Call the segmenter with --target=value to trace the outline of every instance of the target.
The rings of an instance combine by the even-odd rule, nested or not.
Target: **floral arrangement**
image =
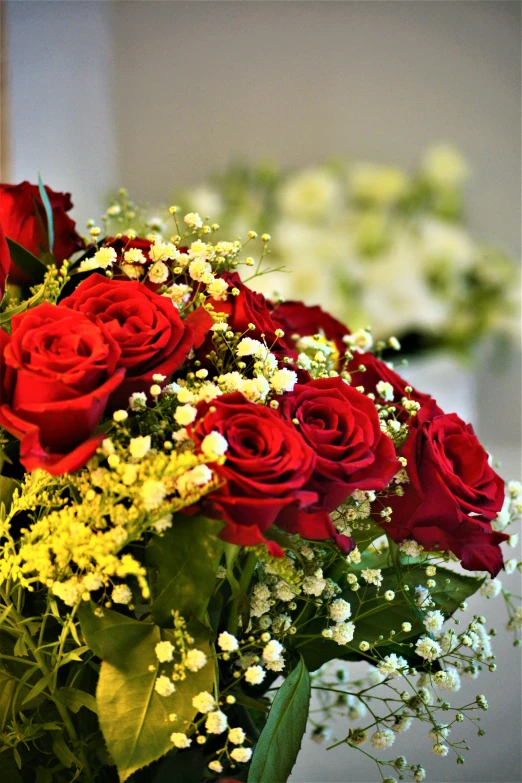
[[[256,278],[252,285],[263,294],[302,299],[309,304],[319,304],[357,330],[371,324],[375,337],[384,339],[395,333],[408,356],[426,350],[449,349],[465,359],[476,343],[491,333],[512,339],[518,330],[518,270],[505,249],[473,236],[466,224],[464,206],[464,186],[470,171],[466,162],[455,149],[442,145],[428,149],[417,171],[411,174],[397,167],[339,160],[308,168],[283,171],[268,165],[231,167],[209,183],[175,194],[175,200],[204,214],[211,213],[230,236],[244,236],[252,224],[272,235],[271,254],[276,273]],[[167,209],[138,207],[124,192],[111,201],[107,216],[113,232],[135,227],[138,231],[165,230]]]
[[[461,725],[480,729],[480,713],[489,706],[482,693],[471,703],[459,702],[460,679],[495,670],[492,636],[484,616],[455,619],[473,593],[505,598],[507,628],[519,636],[522,612],[496,575],[522,567],[514,558],[504,561],[501,545],[516,543],[508,528],[522,513],[522,484],[513,481],[505,487],[470,425],[441,410],[433,398],[410,387],[380,355],[384,347],[368,330],[351,331],[327,312],[296,301],[273,303],[251,289],[238,270],[261,275],[270,237],[249,231],[246,243],[218,239],[219,225],[170,207],[171,236],[118,234],[104,238],[94,223],[84,241],[68,216],[70,196],[54,192],[40,183],[0,187],[0,284],[5,291],[0,310],[1,405],[0,518],[0,756],[4,777],[12,783],[226,780],[271,783],[288,780],[308,724],[314,738],[323,738],[327,718],[342,709],[352,724],[332,743],[374,758],[384,780],[423,780],[427,773],[417,760],[386,752],[415,721],[425,724],[433,753],[463,762]],[[347,680],[344,661],[367,661],[366,677]],[[309,713],[310,693],[319,694],[321,715]],[[385,345],[399,352],[399,341],[392,336]]]

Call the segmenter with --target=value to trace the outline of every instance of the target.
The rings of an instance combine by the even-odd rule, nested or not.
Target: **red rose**
[[[350,334],[350,330],[343,324],[325,311],[319,306],[308,306],[299,301],[288,301],[275,306],[271,316],[285,332],[285,339],[288,344],[292,344],[291,335],[296,334],[302,337],[319,334],[328,340],[334,342],[339,353],[337,365],[341,366],[347,347],[342,338]]]
[[[1,222],[0,223],[0,300],[2,297],[5,290],[6,279],[10,268],[11,260],[9,248],[6,241],[5,236]]]
[[[100,247],[111,248],[116,252],[116,263],[110,267],[114,279],[126,281],[133,280],[139,280],[146,288],[155,293],[168,287],[176,279],[172,275],[172,267],[176,266],[175,262],[167,261],[166,263],[169,268],[169,275],[167,279],[160,283],[152,281],[149,276],[154,261],[150,254],[151,249],[154,243],[150,240],[142,237],[129,238],[126,234],[120,237],[108,237]],[[141,256],[132,254],[125,256],[130,251],[141,251]],[[186,253],[188,248],[182,246],[178,248],[180,253]],[[96,248],[92,246],[90,255],[94,255]]]
[[[215,465],[215,470],[225,482],[219,489],[208,495],[203,504],[213,516],[220,516],[228,523],[220,536],[226,540],[241,545],[267,544],[273,554],[283,554],[277,544],[265,541],[263,534],[272,524],[277,523],[284,512],[291,513],[316,501],[317,496],[306,487],[315,466],[315,455],[302,439],[294,426],[285,421],[272,409],[249,402],[238,392],[217,397],[210,403],[198,403],[198,419],[190,429],[190,435],[198,445],[213,431],[219,432],[229,442],[224,465]]]
[[[227,322],[230,329],[237,333],[246,333],[249,337],[260,340],[262,333],[269,349],[279,357],[287,356],[296,357],[296,353],[292,346],[275,334],[276,330],[282,327],[273,318],[267,301],[262,294],[255,292],[242,282],[238,274],[227,272],[220,276],[229,284],[229,292],[236,287],[240,292],[236,297],[230,293],[226,301],[209,300],[216,312],[227,313],[228,317]],[[255,330],[250,330],[249,324],[254,324]]]
[[[108,279],[100,274],[93,274],[80,284],[73,294],[62,301],[59,306],[78,311],[91,318],[102,322],[121,349],[120,367],[124,367],[126,371],[125,379],[111,398],[110,407],[127,407],[130,395],[135,392],[148,392],[155,374],[170,375],[180,367],[193,345],[200,343],[213,321],[204,310],[198,309],[183,321],[172,301],[151,291],[139,281]]]
[[[381,429],[376,407],[372,401],[338,377],[310,381],[307,385],[296,385],[292,391],[281,398],[279,411],[284,418],[297,421],[296,428],[309,446],[315,451],[317,458],[315,470],[307,486],[318,494],[319,500],[311,510],[333,511],[357,489],[378,491],[385,488],[401,467],[397,459],[392,441]]]
[[[84,241],[76,231],[74,221],[66,214],[73,206],[69,193],[58,193],[45,186],[53,212],[54,234],[54,247],[49,249],[47,233],[47,219],[38,186],[25,181],[17,185],[0,184],[0,218],[6,236],[15,241],[38,257],[45,252],[51,252],[60,264],[65,259],[69,259],[76,251],[84,248]],[[13,264],[10,271],[10,283],[23,284],[28,282],[27,276]]]
[[[104,243],[104,247],[110,247],[114,249],[118,258],[118,264],[125,263],[124,252],[131,250],[140,250],[144,257],[144,264],[135,263],[131,265],[127,264],[127,268],[123,271],[119,268],[115,266],[111,269],[115,275],[126,280],[130,279],[138,279],[142,277],[148,269],[152,262],[149,253],[153,243],[149,240],[139,237],[131,239],[125,235],[120,238],[110,237]],[[159,286],[149,282],[147,286],[155,291]]]
[[[0,354],[5,365],[1,390],[0,425],[21,441],[21,461],[28,471],[43,468],[54,475],[78,470],[91,457],[104,436],[93,434],[104,412],[109,396],[122,381],[125,370],[117,368],[121,350],[105,326],[64,308],[44,303],[37,307],[12,318],[12,337],[0,329]]]
[[[406,411],[402,417],[403,408],[401,404],[402,397],[407,397],[423,406],[432,400],[431,396],[413,389],[410,393],[405,393],[405,388],[409,385],[407,381],[390,368],[387,363],[379,359],[372,353],[356,353],[348,365],[347,370],[351,376],[352,385],[363,387],[366,394],[374,393],[378,402],[383,402],[377,386],[381,382],[390,384],[393,391],[393,403],[401,418],[410,418]],[[364,371],[359,370],[360,365],[364,367]]]
[[[153,243],[149,240],[145,238],[139,237],[130,238],[125,235],[118,238],[116,237],[108,237],[103,244],[103,246],[112,247],[117,254],[118,258],[121,258],[124,251],[131,249],[138,249],[142,251],[148,264],[152,262],[148,254]]]
[[[487,454],[477,439],[472,427],[464,422],[455,414],[444,414],[432,401],[421,409],[413,421],[409,435],[399,454],[407,459],[407,470],[410,480],[402,497],[392,496],[387,501],[393,510],[391,522],[386,525],[386,531],[398,542],[412,537],[428,550],[449,550],[461,559],[463,567],[472,570],[487,570],[494,576],[503,565],[502,555],[499,544],[509,537],[493,531],[490,522],[501,510],[504,498],[504,482],[490,467]]]

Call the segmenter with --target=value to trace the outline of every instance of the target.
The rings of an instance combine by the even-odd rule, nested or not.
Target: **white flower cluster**
[[[194,673],[199,671],[207,665],[208,659],[205,652],[193,646],[194,640],[188,631],[185,620],[175,611],[174,616],[174,643],[167,639],[162,640],[155,645],[156,665],[152,661],[148,671],[152,671],[159,666],[160,672],[156,678],[154,686],[157,694],[165,698],[174,693],[176,689],[175,682],[184,680],[187,676],[187,671]],[[170,675],[166,674],[166,669],[162,664],[171,664]]]

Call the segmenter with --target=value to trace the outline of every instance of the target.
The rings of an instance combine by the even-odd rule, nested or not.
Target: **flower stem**
[[[228,623],[228,631],[236,636],[238,629],[238,614],[239,602],[242,597],[246,597],[247,590],[257,563],[258,557],[256,551],[250,551],[244,564],[239,582],[239,586],[232,601]]]
[[[9,614],[9,618],[13,625],[20,633],[44,677],[49,677],[50,680],[51,669],[47,666],[44,655],[39,651],[33,639],[27,629],[27,626],[22,615],[21,615],[5,590],[0,587],[0,594],[6,606],[11,607]],[[54,696],[54,689],[50,683],[47,686],[50,698],[53,702],[63,722],[70,740],[74,743],[78,743],[78,736],[73,722],[66,706],[60,703]],[[92,775],[87,758],[82,749],[80,747],[79,755],[88,779],[93,780]]]

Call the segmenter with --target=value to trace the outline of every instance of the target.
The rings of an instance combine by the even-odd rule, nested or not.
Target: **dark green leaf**
[[[169,735],[175,731],[184,731],[186,726],[195,717],[196,711],[192,704],[192,697],[203,690],[213,691],[213,669],[207,631],[200,623],[193,621],[188,624],[189,631],[194,638],[194,646],[207,654],[209,661],[199,672],[189,674],[185,680],[177,683],[175,692],[167,697],[160,697],[154,689],[157,674],[172,671],[172,665],[160,665],[155,654],[155,645],[162,640],[173,641],[173,633],[146,621],[136,621],[114,611],[104,610],[104,617],[96,617],[89,605],[84,605],[79,612],[82,630],[91,649],[103,659],[96,694],[99,723],[110,754],[117,766],[121,782],[125,781],[136,771],[156,760],[173,748]],[[168,716],[173,713],[179,717],[172,723]]]
[[[81,770],[82,766],[80,761],[71,750],[65,742],[63,735],[59,735],[53,742],[52,747],[53,752],[65,767],[69,768],[74,765]]]
[[[240,588],[239,583],[234,573],[234,567],[241,551],[241,549],[238,545],[227,542],[223,546],[225,557],[227,570],[226,577],[231,590],[232,596],[234,598],[238,595]]]
[[[81,656],[90,649],[88,646],[84,645],[83,646],[73,649],[62,658],[59,663],[59,667],[66,665],[72,661],[82,662]]]
[[[44,676],[31,688],[29,692],[22,701],[22,705],[35,698],[46,688],[53,676],[53,672],[49,672],[48,674]]]
[[[40,677],[41,671],[37,663],[26,667],[24,672],[17,682],[17,687],[15,693],[15,711],[20,711],[22,703],[35,680]],[[34,697],[39,701],[45,700],[45,697],[41,696]]]
[[[384,534],[383,528],[379,525],[370,517],[366,520],[357,522],[358,528],[352,530],[351,536],[355,541],[358,548],[362,553],[364,551],[369,547],[371,543]]]
[[[96,714],[97,711],[96,700],[94,696],[84,691],[70,687],[62,687],[56,691],[55,698],[63,704],[69,709],[74,712],[78,712],[81,707],[85,707]]]
[[[209,754],[208,749],[193,742],[189,752],[170,754],[164,757],[157,762],[134,774],[131,779],[130,783],[201,783],[210,780],[208,773]]]
[[[5,476],[0,476],[0,504],[4,506],[6,515],[9,511],[11,506],[13,494],[15,489],[19,489],[20,485],[16,480]]]
[[[16,680],[5,670],[0,670],[0,733],[4,730],[9,714],[12,700],[16,686]]]
[[[53,775],[51,770],[47,768],[42,767],[38,767],[36,774],[36,783],[53,783]]]
[[[299,662],[278,690],[271,707],[267,722],[257,743],[252,760],[247,783],[271,783],[287,781],[297,758],[306,727],[310,698],[310,678],[304,662],[301,657]]]
[[[49,252],[53,254],[54,238],[54,222],[53,213],[49,198],[40,174],[38,172],[38,182],[39,192],[45,209],[47,221],[48,237]]]
[[[91,650],[100,658],[115,665],[125,665],[126,655],[120,656],[126,647],[131,648],[138,646],[149,637],[151,630],[155,627],[150,623],[136,621],[118,612],[104,609],[102,617],[95,616],[93,609],[94,605],[82,604],[78,612],[83,634]]]
[[[289,535],[280,530],[274,526],[271,526],[265,533],[265,537],[270,540],[274,541],[284,549],[289,549],[297,553],[300,551],[296,541],[292,539]]]
[[[42,286],[38,292],[29,299],[1,314],[0,315],[0,324],[8,323],[13,317],[22,313],[39,303],[44,298],[45,292],[45,286]]]
[[[11,636],[0,630],[0,679],[0,732],[3,722],[11,721],[11,711],[18,712],[21,708],[22,701],[41,674],[38,664],[32,664],[26,659],[20,658],[19,662],[14,657],[16,644],[21,637],[16,642]]]
[[[377,636],[382,634],[384,638],[377,646],[383,655],[392,652],[400,654],[416,665],[423,665],[421,659],[413,660],[415,654],[389,642],[390,631],[395,630],[400,642],[411,641],[426,632],[423,623],[423,612],[415,605],[415,586],[425,587],[429,577],[420,561],[401,556],[401,577],[403,584],[409,588],[407,592],[408,602],[398,594],[396,600],[389,602],[383,597],[386,590],[398,591],[398,577],[394,566],[390,565],[390,554],[387,549],[379,553],[367,550],[363,554],[360,565],[349,567],[360,571],[365,568],[381,568],[383,582],[379,590],[372,585],[362,588],[365,592],[365,603],[358,614],[354,611],[358,601],[348,587],[340,595],[351,604],[353,613],[351,619],[355,624],[355,636],[349,647],[343,647],[332,641],[320,638],[321,632],[326,625],[325,619],[319,619],[306,624],[306,638],[299,642],[299,630],[296,636],[296,648],[303,656],[310,671],[314,671],[331,659],[364,660],[364,656],[357,652],[361,641],[375,642]],[[480,588],[484,579],[460,574],[438,566],[435,579],[437,587],[430,592],[433,602],[432,609],[438,609],[449,618],[457,609],[461,603]],[[404,621],[410,622],[413,628],[406,634],[400,632]]]
[[[201,619],[205,612],[216,583],[216,573],[224,544],[216,537],[223,524],[202,516],[190,517],[181,514],[175,517],[173,524],[162,537],[154,536],[147,547],[146,558],[150,576],[152,599],[151,609],[153,620],[161,626],[172,625],[172,610],[177,609],[183,614],[191,614]]]
[[[6,238],[9,248],[12,261],[17,267],[28,275],[33,283],[42,283],[47,269],[46,265],[41,262],[37,257],[13,240],[6,236]]]
[[[26,645],[24,636],[20,635],[17,640],[14,647],[14,655],[18,657],[24,657],[28,655],[27,645]]]
[[[237,703],[250,709],[257,710],[264,713],[268,713],[270,709],[270,705],[266,703],[253,698],[242,692],[238,691],[233,694],[235,698]]]
[[[13,748],[13,755],[16,763],[19,770],[21,770],[22,766],[22,763],[20,755],[18,750],[15,746],[15,748]]]
[[[10,783],[23,783],[23,779],[19,772],[15,759],[14,754],[10,752],[7,747],[1,749],[6,751],[0,758],[1,773],[3,781]]]
[[[383,529],[371,517],[357,522],[358,527],[352,530],[351,536],[354,540],[359,550],[362,554],[362,565],[352,567],[356,568],[381,567],[378,565],[373,565],[369,562],[375,560],[375,549],[373,546],[369,553],[368,550],[373,542],[384,534]],[[345,557],[337,557],[334,562],[328,570],[326,576],[336,582],[340,579],[342,580],[347,571],[346,562]],[[387,553],[384,558],[387,560]]]
[[[430,593],[435,605],[433,608],[439,609],[446,617],[452,616],[461,603],[479,590],[484,581],[485,577],[469,576],[449,570],[443,567],[437,566],[437,571],[435,576],[436,586]],[[425,586],[430,577],[426,575],[424,568],[417,568],[414,572],[410,570],[404,582],[410,586],[410,595],[414,594],[414,588],[419,585]]]

